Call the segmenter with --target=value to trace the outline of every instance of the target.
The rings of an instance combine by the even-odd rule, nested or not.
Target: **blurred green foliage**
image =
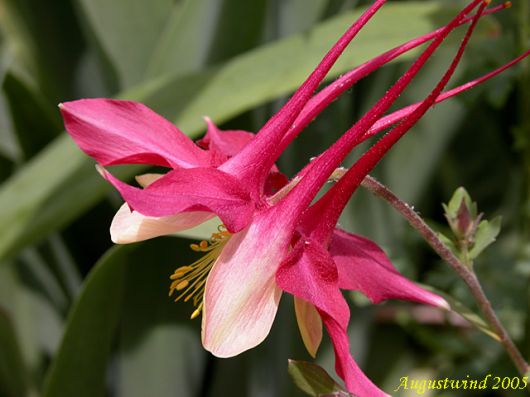
[[[139,100],[166,116],[192,137],[198,137],[206,128],[200,116],[209,115],[223,127],[256,131],[293,91],[367,1],[341,0],[98,0],[3,0],[0,4],[0,252],[0,397],[145,396],[300,396],[287,375],[287,358],[308,359],[297,331],[290,298],[284,298],[274,329],[264,345],[233,359],[216,360],[200,348],[199,322],[186,319],[191,308],[167,299],[168,278],[174,268],[192,260],[187,238],[165,238],[126,247],[112,247],[107,229],[120,200],[97,175],[92,162],[63,133],[56,103],[77,98],[109,96]],[[530,355],[530,64],[520,65],[462,97],[435,107],[376,169],[375,175],[413,205],[440,230],[445,231],[441,202],[446,202],[458,186],[465,186],[489,219],[502,214],[504,227],[496,242],[476,260],[475,267],[500,316],[528,359]],[[391,302],[375,306],[352,300],[351,342],[353,354],[371,378],[389,392],[397,387],[401,376],[453,377],[514,376],[516,372],[497,342],[465,324],[431,323],[411,314],[416,306]],[[342,218],[343,227],[366,235],[382,245],[398,267],[408,278],[434,286],[476,312],[465,286],[386,204],[359,190]],[[366,79],[328,108],[284,154],[279,167],[291,175],[335,140],[381,95],[408,64],[405,57]],[[390,47],[440,25],[463,1],[390,1],[332,71],[335,76]],[[530,12],[527,0],[514,0],[514,8],[483,20],[454,83],[471,79],[506,62],[530,46]],[[398,102],[401,106],[421,99],[437,79],[457,40],[451,40]],[[334,357],[326,340],[317,361],[331,372]],[[518,396],[518,391],[476,391],[465,396]],[[140,171],[133,167],[118,170],[125,179]]]

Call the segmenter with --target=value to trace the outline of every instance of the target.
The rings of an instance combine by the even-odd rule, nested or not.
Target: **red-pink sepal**
[[[131,101],[108,99],[83,99],[64,103],[59,105],[67,131],[82,150],[102,165],[131,164],[145,164],[165,166],[173,168],[182,167],[199,167],[208,165],[208,155],[194,143],[173,124],[144,105],[136,102]]]
[[[374,303],[389,299],[398,299],[422,303],[448,309],[448,304],[444,299],[418,286],[400,274],[383,251],[373,242],[365,238],[336,228],[332,236],[329,251],[337,267],[339,289],[360,291]]]
[[[276,282],[281,289],[314,305],[320,313],[327,330],[331,338],[336,354],[336,373],[343,378],[349,391],[359,397],[382,397],[387,395],[371,382],[359,368],[351,356],[347,331],[350,314],[348,306],[339,289],[337,270],[329,253],[321,244],[302,237],[295,245],[293,249],[281,264],[276,273]]]
[[[241,151],[244,147],[254,139],[255,134],[242,130],[221,130],[214,124],[210,118],[206,117],[204,118],[207,125],[206,135],[196,142],[199,146],[207,150],[211,158],[212,166],[218,166]]]
[[[209,154],[212,166],[218,166],[239,153],[248,144],[254,140],[256,136],[254,133],[242,130],[222,130],[215,125],[211,119],[204,117],[208,127],[205,136],[196,143],[207,150]],[[273,165],[268,176],[263,190],[265,195],[269,196],[283,187],[288,183],[287,177],[279,171],[276,165]]]
[[[254,210],[254,204],[250,199],[248,192],[236,178],[214,168],[208,168],[176,169],[169,172],[148,186],[142,189],[131,186],[119,180],[100,166],[98,169],[101,173],[119,192],[132,209],[144,215],[154,217],[162,217],[190,211],[206,211],[217,214],[230,232],[235,232],[244,228],[249,222]]]

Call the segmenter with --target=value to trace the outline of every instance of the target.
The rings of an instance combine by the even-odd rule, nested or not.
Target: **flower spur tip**
[[[443,309],[447,311],[451,311],[452,309],[448,302],[444,299],[440,297],[439,299],[438,306],[441,309]]]
[[[99,164],[95,164],[95,168],[98,173],[104,178],[107,179],[106,176],[106,172],[104,168],[104,167]]]

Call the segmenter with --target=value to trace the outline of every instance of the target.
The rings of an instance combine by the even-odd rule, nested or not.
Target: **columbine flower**
[[[138,189],[119,181],[102,168],[102,173],[121,193],[128,205],[121,208],[113,221],[114,239],[123,242],[139,240],[188,228],[217,214],[226,226],[213,235],[211,241],[198,244],[193,249],[205,253],[205,257],[191,265],[178,268],[173,275],[171,291],[196,304],[195,317],[203,310],[202,337],[204,347],[219,357],[233,356],[258,344],[267,336],[276,313],[281,294],[276,281],[276,273],[281,263],[293,262],[289,269],[297,268],[296,252],[305,255],[313,251],[325,259],[334,252],[332,261],[339,262],[341,241],[356,242],[356,255],[365,252],[373,258],[368,263],[388,269],[389,279],[403,288],[400,296],[392,287],[377,285],[381,280],[380,275],[364,279],[355,273],[343,272],[346,288],[362,289],[375,301],[390,297],[398,297],[443,306],[443,300],[415,286],[397,274],[382,252],[364,240],[336,232],[337,244],[307,244],[316,249],[300,248],[305,231],[312,230],[306,220],[299,229],[301,216],[330,175],[357,143],[393,122],[410,114],[402,125],[413,124],[438,96],[441,87],[425,101],[387,119],[383,115],[452,29],[468,20],[468,14],[484,0],[475,0],[445,27],[429,36],[433,41],[414,65],[376,105],[329,150],[308,166],[294,182],[273,196],[267,186],[277,175],[274,163],[282,151],[307,123],[342,91],[337,86],[315,96],[308,106],[310,97],[347,44],[386,0],[377,0],[338,42],[286,105],[254,137],[242,131],[220,132],[210,121],[207,136],[197,146],[170,123],[142,105],[128,101],[84,100],[64,104],[61,108],[67,129],[82,149],[103,165],[139,163],[162,165],[173,169],[164,175],[144,175],[137,180],[144,188]],[[344,336],[349,314],[328,311],[318,305],[319,300],[310,299],[294,290],[303,300],[297,300],[297,311],[302,319],[315,319],[313,306],[317,307],[335,344],[339,364],[339,373],[346,381],[349,389],[364,397],[385,395],[363,375],[349,357],[349,349]],[[354,76],[348,75],[347,85],[388,61],[393,55],[377,57],[369,67],[359,68]],[[307,289],[318,293],[328,293],[331,284],[335,294],[339,289],[331,279]],[[374,156],[372,151],[372,164],[365,165],[369,170],[382,157],[383,152]],[[309,283],[316,273],[303,271],[299,273]],[[322,220],[334,227],[333,215]],[[308,325],[305,339],[314,338]],[[368,170],[355,168],[357,177]],[[354,255],[346,249],[346,261]],[[386,138],[387,149],[394,143]]]
[[[103,168],[99,168],[101,174],[118,189],[127,203],[118,212],[114,219],[111,232],[115,241],[125,242],[143,239],[188,228],[202,222],[217,214],[230,233],[248,229],[254,218],[270,206],[266,197],[267,178],[274,170],[274,163],[285,145],[284,135],[332,66],[351,40],[387,0],[377,0],[346,32],[285,106],[267,123],[253,139],[251,145],[245,143],[249,136],[243,132],[224,132],[222,141],[218,139],[219,131],[210,123],[207,136],[200,144],[209,147],[205,150],[195,144],[172,124],[143,105],[128,101],[118,101],[102,99],[74,101],[60,105],[67,130],[82,149],[103,165],[126,164],[152,164],[173,168],[168,173],[157,177],[144,177],[139,180],[145,189],[137,189],[118,180]],[[226,145],[227,139],[242,145],[229,154]],[[198,293],[200,299],[194,303],[200,307],[202,296]],[[230,241],[238,241],[235,235]],[[182,289],[185,283],[177,283]]]

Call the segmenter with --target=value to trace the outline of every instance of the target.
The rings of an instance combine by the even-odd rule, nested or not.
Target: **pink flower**
[[[458,62],[466,42],[485,5],[482,0],[475,0],[444,28],[389,52],[356,69],[342,78],[343,85],[332,85],[311,99],[313,93],[348,43],[386,0],[377,0],[337,43],[291,99],[255,136],[243,131],[220,131],[208,120],[208,134],[197,146],[173,125],[144,106],[133,102],[98,99],[65,103],[61,107],[67,130],[82,149],[103,165],[126,164],[152,164],[172,168],[166,175],[143,175],[138,181],[145,188],[139,189],[121,182],[101,167],[102,173],[119,191],[127,203],[118,211],[111,228],[114,242],[132,242],[189,228],[215,215],[219,216],[226,228],[214,234],[210,243],[204,242],[192,248],[206,253],[203,259],[174,271],[172,289],[198,306],[193,316],[203,311],[202,338],[205,348],[220,357],[233,356],[257,345],[266,337],[272,325],[283,289],[298,297],[297,311],[306,344],[312,350],[319,340],[315,306],[333,340],[337,356],[337,370],[351,391],[361,396],[380,396],[384,394],[364,376],[350,356],[346,330],[350,314],[339,289],[360,289],[375,302],[389,298],[407,299],[440,306],[446,305],[442,299],[421,289],[399,275],[379,248],[367,240],[335,229],[335,224],[344,204],[362,179],[384,154],[423,114],[436,101],[445,99],[441,93]],[[431,39],[431,44],[409,70],[365,116],[341,137],[337,143],[302,171],[298,178],[274,195],[274,188],[285,184],[273,163],[283,150],[316,115],[346,87],[405,51]],[[469,19],[468,14],[480,4],[480,8],[453,64],[442,81],[425,101],[384,118],[384,114],[450,32]],[[404,120],[368,152],[322,200],[308,209],[316,194],[349,152],[360,142],[399,120]],[[372,269],[369,277],[361,269]],[[356,270],[351,267],[352,260],[359,266]]]

